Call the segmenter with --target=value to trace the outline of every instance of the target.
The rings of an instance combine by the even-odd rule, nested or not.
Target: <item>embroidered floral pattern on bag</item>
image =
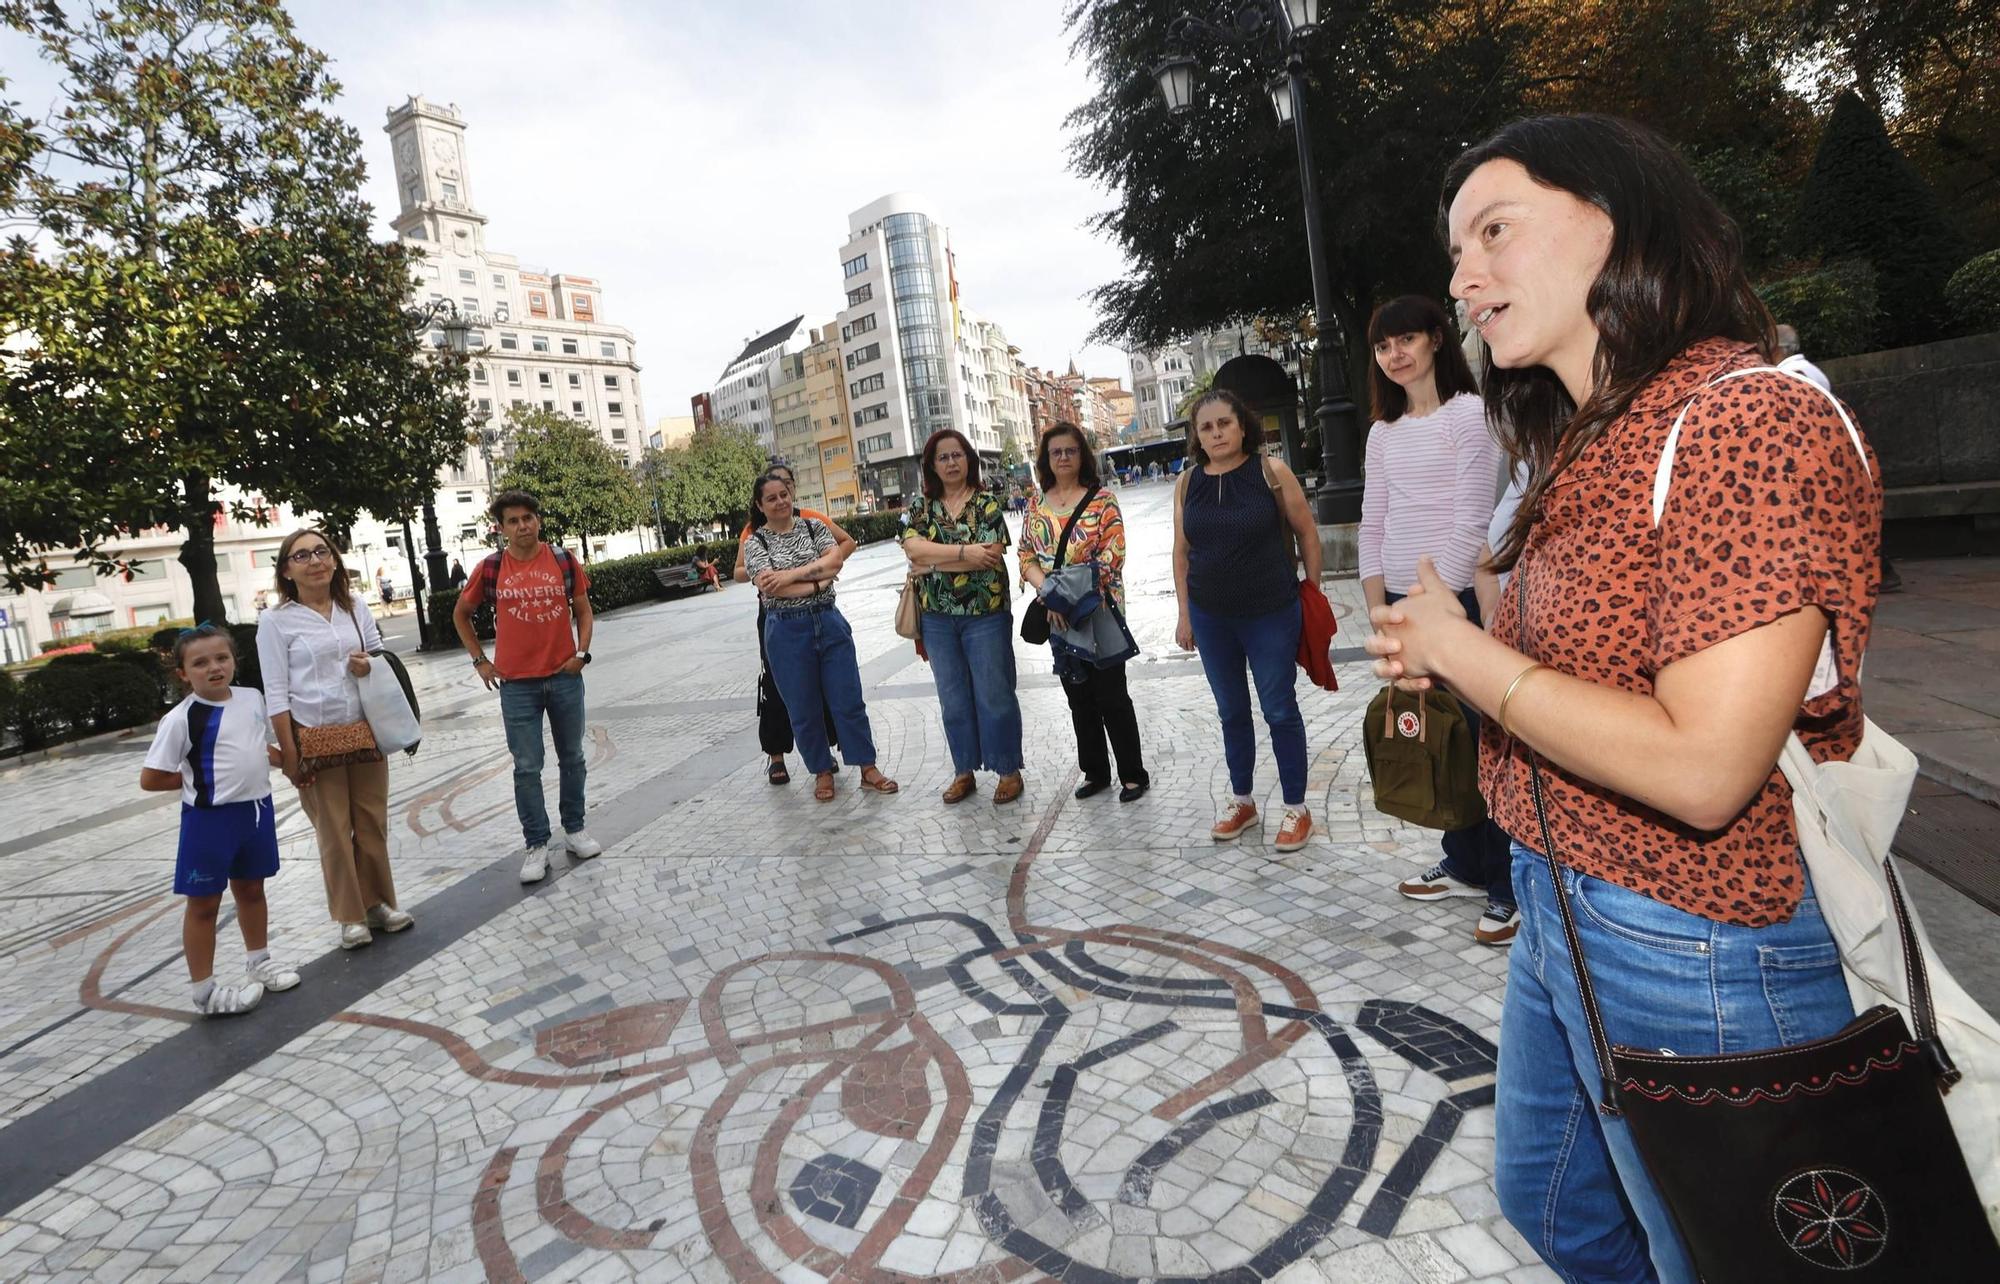
[[[1886,1211],[1874,1189],[1860,1177],[1839,1169],[1825,1168],[1798,1174],[1780,1187],[1773,1199],[1773,1216],[1778,1232],[1794,1252],[1815,1266],[1834,1271],[1855,1270],[1873,1263],[1886,1249],[1889,1237]]]
[[[1655,673],[1681,659],[1811,605],[1826,613],[1833,636],[1839,684],[1804,707],[1795,729],[1817,762],[1850,758],[1860,741],[1863,720],[1859,676],[1879,589],[1882,492],[1872,451],[1865,465],[1828,397],[1781,374],[1747,375],[1706,387],[1721,372],[1766,364],[1751,346],[1720,339],[1698,343],[1674,359],[1551,488],[1522,557],[1535,636],[1523,642],[1512,599],[1491,624],[1493,636],[1566,673],[1618,690],[1650,695]],[[1565,865],[1714,921],[1759,927],[1789,918],[1803,891],[1789,788],[1775,765],[1767,783],[1724,830],[1707,835],[1548,763],[1544,769],[1551,830]],[[1482,789],[1499,824],[1514,835],[1537,834],[1525,747],[1510,742],[1489,718],[1482,731]],[[1658,528],[1652,525],[1651,492],[1672,420],[1692,398],[1677,451],[1672,488]]]
[[[983,488],[970,497],[955,520],[938,500],[922,499],[912,508],[905,538],[916,537],[943,544],[999,543],[1004,547],[1012,543],[999,496]],[[924,611],[952,616],[980,616],[1008,610],[1007,569],[967,572],[940,572],[919,576]]]

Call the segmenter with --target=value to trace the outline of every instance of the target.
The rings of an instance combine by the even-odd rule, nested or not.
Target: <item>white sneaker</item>
[[[524,884],[538,882],[545,878],[548,872],[548,850],[546,844],[529,847],[525,850],[519,873],[519,880]]]
[[[261,984],[266,992],[283,992],[300,985],[301,976],[296,970],[279,962],[270,956],[266,957],[246,967],[246,973],[251,981]]]
[[[586,860],[601,854],[604,846],[583,830],[579,830],[565,834],[565,841],[569,854],[575,859]]]
[[[248,1012],[258,1005],[265,993],[265,987],[255,980],[242,985],[214,985],[204,1001],[197,1005],[197,1010],[204,1015],[214,1016],[243,1014]]]
[[[414,924],[413,917],[397,908],[384,903],[369,908],[367,912],[367,924],[372,929],[391,933],[405,930]]]
[[[365,923],[346,923],[341,925],[340,945],[343,950],[350,950],[371,944],[374,937]]]

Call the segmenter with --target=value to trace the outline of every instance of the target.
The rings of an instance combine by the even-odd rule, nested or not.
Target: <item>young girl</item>
[[[187,898],[182,937],[195,1010],[206,1015],[240,1014],[256,1006],[266,991],[285,991],[299,984],[299,974],[269,956],[264,880],[278,872],[279,864],[269,772],[279,759],[270,743],[263,699],[256,689],[231,687],[237,661],[232,637],[220,626],[207,624],[182,632],[174,648],[174,673],[190,693],[161,721],[141,774],[141,788],[150,791],[181,790],[183,802],[174,892]],[[219,906],[226,885],[234,899],[245,943],[247,981],[218,986],[212,977]]]

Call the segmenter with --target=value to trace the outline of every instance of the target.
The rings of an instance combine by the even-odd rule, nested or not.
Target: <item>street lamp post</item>
[[[1323,475],[1315,498],[1317,520],[1325,524],[1358,522],[1362,491],[1359,423],[1347,386],[1331,305],[1333,295],[1330,265],[1325,251],[1321,209],[1306,103],[1304,43],[1320,29],[1320,0],[1225,0],[1226,21],[1218,23],[1184,14],[1169,29],[1175,52],[1154,69],[1168,112],[1180,116],[1193,109],[1196,62],[1186,51],[1199,38],[1263,50],[1281,60],[1283,70],[1266,84],[1280,126],[1290,125],[1295,136],[1317,335],[1320,399],[1314,415],[1321,443]]]
[[[404,523],[405,548],[411,571],[413,601],[417,615],[421,648],[428,649],[443,642],[448,636],[440,621],[435,629],[429,617],[426,589],[428,584],[444,584],[449,580],[448,559],[443,547],[435,506],[435,481],[434,477],[421,506],[425,545],[423,570],[418,568],[408,522]],[[441,300],[412,313],[412,321],[427,334],[433,325],[442,331],[447,349],[461,358],[468,354],[471,323],[451,300]]]

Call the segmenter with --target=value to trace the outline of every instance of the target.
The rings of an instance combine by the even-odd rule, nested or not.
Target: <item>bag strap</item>
[[[1062,530],[1055,552],[1054,569],[1060,569],[1063,565],[1067,545],[1073,531],[1084,511],[1102,487],[1094,483],[1084,494],[1074,507]]]
[[[1677,447],[1686,415],[1702,391],[1717,386],[1726,380],[1756,374],[1776,374],[1803,384],[1825,397],[1832,403],[1861,459],[1864,469],[1872,476],[1860,433],[1841,403],[1830,391],[1799,372],[1766,365],[1726,372],[1718,376],[1684,403],[1674,422],[1664,445],[1656,471],[1652,496],[1652,518],[1654,526],[1658,527],[1668,498]]]
[[[1262,453],[1260,448],[1259,455],[1263,476],[1273,498],[1281,545],[1287,553],[1291,563],[1296,567],[1303,563],[1302,551],[1299,546],[1297,534],[1286,517],[1281,480],[1277,478],[1270,457]]]

